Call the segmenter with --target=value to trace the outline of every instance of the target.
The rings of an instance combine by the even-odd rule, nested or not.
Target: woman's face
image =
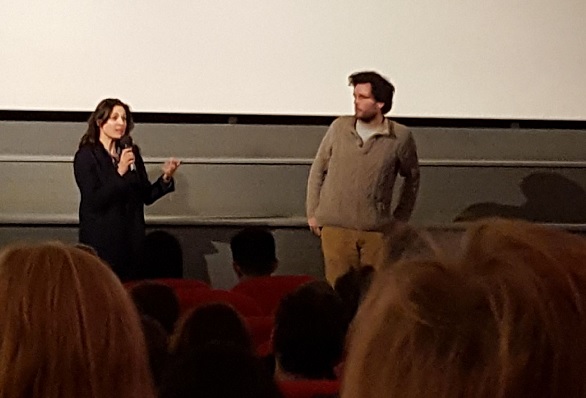
[[[113,140],[119,140],[125,133],[127,126],[127,116],[124,107],[117,105],[115,105],[109,117],[100,127],[100,140],[103,138],[107,138]]]

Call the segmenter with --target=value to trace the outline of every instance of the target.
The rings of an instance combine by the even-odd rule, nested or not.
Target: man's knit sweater
[[[396,219],[404,221],[408,220],[414,207],[419,185],[420,176],[416,145],[411,132],[404,126],[386,118],[384,131],[373,136],[364,143],[356,131],[356,119],[352,117],[340,117],[334,121],[323,138],[311,168],[308,180],[306,208],[308,218],[315,217],[321,226],[335,226],[365,231],[381,231]],[[400,198],[395,210],[391,213],[391,204],[397,173],[405,178]]]

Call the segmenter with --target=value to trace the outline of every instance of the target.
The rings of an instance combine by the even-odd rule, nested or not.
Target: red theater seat
[[[313,398],[317,396],[335,396],[339,392],[340,384],[339,380],[292,380],[290,381],[282,381],[278,383],[280,389],[284,398]]]
[[[205,289],[177,288],[175,290],[179,300],[181,311],[184,312],[208,303],[218,302],[230,304],[244,317],[253,316],[262,316],[263,312],[255,300],[247,296],[237,293],[229,291],[217,289]]]
[[[280,301],[284,296],[293,291],[299,286],[307,282],[315,280],[313,277],[306,275],[274,275],[276,276],[257,277],[251,278],[243,281],[234,286],[231,291],[245,295],[254,299],[261,307],[266,315],[272,315],[276,310]]]
[[[210,289],[210,286],[206,283],[200,280],[192,279],[180,279],[165,278],[161,279],[152,279],[144,280],[130,281],[123,284],[129,290],[134,286],[141,283],[146,282],[150,282],[163,284],[170,287],[174,289],[179,288],[190,288],[194,289],[197,288],[201,288]]]
[[[274,318],[271,316],[246,316],[245,320],[251,335],[254,346],[258,348],[261,347],[270,340],[274,324]]]

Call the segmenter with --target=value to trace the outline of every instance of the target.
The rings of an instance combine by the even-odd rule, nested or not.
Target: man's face
[[[361,83],[355,85],[353,94],[354,98],[354,103],[355,117],[365,122],[369,122],[376,118],[381,113],[381,109],[384,104],[376,101],[372,93],[372,88],[370,83]]]

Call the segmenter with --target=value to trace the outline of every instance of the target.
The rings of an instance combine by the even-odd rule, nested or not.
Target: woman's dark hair
[[[144,316],[148,316],[159,322],[166,332],[170,334],[173,333],[175,325],[180,315],[180,305],[175,291],[170,287],[164,284],[149,280],[138,283],[130,289],[130,295],[140,314]]]
[[[236,345],[252,352],[253,348],[251,337],[249,331],[245,322],[241,315],[232,307],[224,303],[217,303],[206,304],[196,308],[182,318],[179,323],[171,344],[171,353],[179,355],[190,355],[191,352],[207,343],[214,341],[223,341]]]
[[[344,304],[344,307],[348,315],[349,322],[353,319],[357,312],[360,305],[370,286],[376,270],[371,266],[362,266],[360,267],[353,267],[344,274],[337,278],[334,285],[334,289],[341,299]]]
[[[172,361],[164,374],[159,397],[166,398],[201,397],[212,398],[283,398],[272,376],[266,371],[261,362],[251,351],[237,344],[225,341],[213,341],[196,348],[190,355],[186,355]]]
[[[284,297],[281,301],[275,315],[275,324],[273,334],[273,345],[275,356],[282,370],[287,373],[306,379],[335,379],[334,367],[341,361],[344,351],[344,345],[348,324],[348,319],[343,302],[331,286],[326,281],[314,281],[306,283]]]
[[[90,116],[88,120],[88,127],[85,133],[80,140],[79,148],[86,145],[95,145],[99,142],[100,128],[110,117],[115,106],[119,106],[123,107],[126,113],[126,119],[127,125],[124,135],[128,134],[132,131],[134,124],[130,107],[119,99],[108,98],[103,100],[99,103],[94,111]]]

